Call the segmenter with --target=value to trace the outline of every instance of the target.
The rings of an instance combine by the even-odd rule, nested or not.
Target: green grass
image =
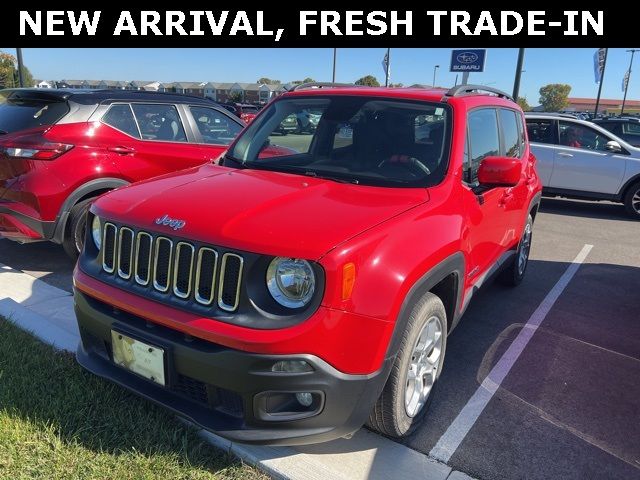
[[[240,463],[200,439],[195,430],[183,425],[170,413],[82,370],[71,354],[58,352],[0,317],[0,479],[183,479],[243,479],[266,478],[254,469]]]

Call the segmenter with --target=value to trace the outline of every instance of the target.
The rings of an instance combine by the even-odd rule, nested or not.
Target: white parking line
[[[535,333],[538,328],[586,258],[594,245],[585,244],[582,249],[538,307],[533,313],[516,338],[487,376],[467,403],[430,452],[430,456],[446,463],[456,451],[487,405]]]

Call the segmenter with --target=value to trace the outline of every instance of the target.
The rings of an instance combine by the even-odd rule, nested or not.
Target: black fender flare
[[[88,182],[75,189],[67,198],[61,207],[56,219],[55,229],[52,240],[57,243],[62,243],[65,233],[66,226],[70,211],[77,202],[81,199],[99,191],[110,190],[131,184],[127,181],[119,178],[100,178]]]
[[[460,251],[451,255],[440,262],[423,275],[411,288],[403,300],[399,313],[396,319],[393,333],[387,349],[386,359],[393,357],[397,354],[413,305],[426,293],[430,291],[439,283],[450,275],[455,274],[455,305],[451,308],[446,308],[447,314],[448,332],[452,331],[459,319],[462,306],[462,300],[466,268],[464,255]]]
[[[527,211],[527,215],[531,214],[531,213],[535,208],[536,210],[536,214],[541,204],[542,194],[542,192],[538,192],[531,200]],[[536,215],[532,215],[533,218]],[[526,217],[525,220],[526,222]]]

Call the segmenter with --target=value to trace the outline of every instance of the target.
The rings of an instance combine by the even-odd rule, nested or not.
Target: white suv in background
[[[577,119],[567,115],[555,114],[526,114],[527,131],[532,151],[537,159],[538,172],[544,188],[543,193],[550,196],[596,200],[606,200],[623,203],[630,214],[640,220],[640,149],[632,146],[610,132],[590,122]]]

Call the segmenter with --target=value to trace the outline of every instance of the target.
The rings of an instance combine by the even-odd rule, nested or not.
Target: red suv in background
[[[236,103],[224,103],[219,105],[234,114],[239,118],[243,120],[247,124],[254,120],[260,110],[258,106],[250,104]]]
[[[444,364],[447,340],[477,290],[496,273],[505,284],[518,285],[525,275],[541,187],[527,140],[522,110],[506,94],[487,87],[459,86],[449,90],[331,86],[320,84],[298,88],[279,97],[232,144],[219,165],[210,164],[117,190],[100,198],[91,206],[85,247],[74,272],[75,307],[81,338],[76,358],[87,369],[136,392],[225,437],[242,442],[288,444],[320,442],[352,434],[365,423],[387,435],[397,437],[410,433],[425,415]],[[319,118],[314,131],[287,136],[276,133],[285,118],[312,110]]]
[[[0,90],[0,237],[23,242],[50,240],[61,244],[72,258],[76,257],[82,245],[88,205],[98,195],[130,183],[202,164],[219,157],[245,125],[215,103],[202,98],[152,92],[107,90],[81,91],[26,89]]]

